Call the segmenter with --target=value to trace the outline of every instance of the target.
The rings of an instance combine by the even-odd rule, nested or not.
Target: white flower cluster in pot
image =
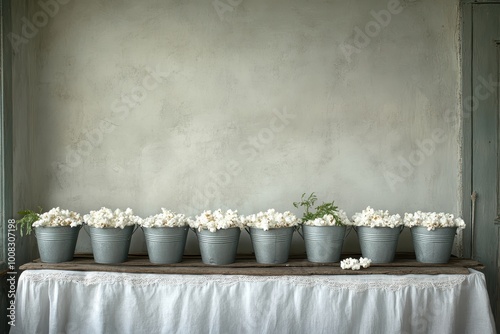
[[[345,269],[360,270],[362,266],[362,268],[369,268],[372,262],[371,259],[367,258],[360,257],[359,259],[349,258],[346,259],[341,261],[340,266],[342,269],[347,270]]]
[[[83,221],[81,216],[79,213],[67,210],[61,209],[58,207],[56,207],[47,212],[40,214],[39,218],[40,219],[33,223],[32,227],[45,227],[68,226],[74,227],[82,225]]]
[[[227,210],[225,213],[220,209],[214,211],[208,210],[197,216],[195,220],[190,220],[189,223],[190,227],[199,231],[207,229],[211,232],[216,232],[217,230],[237,227],[241,229],[244,227],[242,223],[242,217],[238,216],[238,210]]]
[[[346,213],[342,210],[338,210],[337,214],[337,218],[331,214],[327,214],[325,215],[321,218],[317,218],[313,220],[304,221],[302,225],[315,226],[334,226],[351,225],[351,223]]]
[[[124,211],[117,209],[113,211],[108,208],[102,207],[101,209],[96,211],[92,211],[84,216],[85,223],[90,226],[96,228],[120,228],[122,229],[127,226],[132,226],[136,224],[140,224],[142,220],[140,217],[134,215],[132,209],[128,208]]]
[[[355,226],[378,227],[386,227],[393,228],[398,227],[403,225],[400,214],[390,215],[387,210],[375,210],[369,206],[360,213],[355,213],[352,217],[353,223],[351,224]]]
[[[452,227],[456,227],[460,229],[464,229],[466,225],[462,218],[455,218],[453,214],[446,213],[426,212],[418,211],[414,213],[405,213],[404,222],[405,226],[410,228],[416,226],[426,227],[429,231],[437,228]]]
[[[171,211],[161,207],[162,213],[151,216],[144,218],[140,224],[141,226],[146,228],[163,227],[183,227],[189,225],[190,219],[183,214],[179,214]]]
[[[301,221],[294,214],[289,211],[286,211],[282,213],[274,211],[276,209],[270,209],[265,212],[261,212],[254,214],[245,217],[245,225],[249,227],[258,228],[262,229],[266,231],[272,228],[277,228],[294,227],[300,224]]]

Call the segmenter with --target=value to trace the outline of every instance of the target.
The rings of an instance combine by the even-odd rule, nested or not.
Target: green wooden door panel
[[[486,265],[485,273],[493,312],[497,313],[498,285],[498,263],[499,227],[496,223],[500,206],[498,191],[500,177],[498,165],[499,147],[499,92],[498,87],[500,62],[497,42],[500,38],[500,4],[472,4],[472,50],[470,92],[463,96],[466,108],[464,108],[464,118],[470,117],[471,121],[472,153],[471,174],[472,178],[471,187],[477,194],[474,217],[475,224],[474,228],[473,253],[475,258]],[[497,315],[497,324],[499,319]]]

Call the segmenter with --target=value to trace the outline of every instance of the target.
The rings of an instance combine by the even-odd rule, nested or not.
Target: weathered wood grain
[[[313,263],[308,261],[302,256],[291,256],[288,263],[282,264],[258,264],[252,255],[243,255],[238,257],[235,263],[227,265],[209,265],[203,264],[199,256],[185,256],[182,263],[163,265],[151,264],[146,255],[129,255],[129,259],[124,263],[112,265],[96,264],[90,254],[77,254],[73,261],[53,264],[49,263],[43,263],[38,260],[21,266],[21,270],[51,269],[56,270],[91,271],[138,273],[171,274],[208,275],[214,274],[225,275],[246,275],[269,276],[296,275],[359,275],[382,274],[394,275],[417,274],[427,274],[431,275],[444,274],[469,274],[467,267],[479,270],[484,268],[479,262],[468,259],[462,259],[452,258],[448,264],[426,264],[417,262],[413,256],[406,254],[399,254],[393,263],[383,264],[374,264],[369,268],[358,271],[342,270],[339,263]]]

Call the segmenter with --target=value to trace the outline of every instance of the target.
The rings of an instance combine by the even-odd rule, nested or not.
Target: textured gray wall
[[[63,0],[26,47],[32,43],[36,52],[32,96],[19,104],[33,103],[30,151],[16,149],[17,158],[29,162],[30,167],[20,165],[17,190],[33,196],[28,203],[48,209],[56,205],[85,213],[103,206],[134,209],[142,217],[158,212],[161,206],[193,215],[205,209],[231,208],[247,214],[270,208],[296,211],[291,204],[304,192],[316,192],[322,199],[333,199],[350,215],[368,205],[401,213],[420,209],[458,212],[460,200],[459,37],[458,1],[364,1],[242,0],[196,1],[135,1]],[[134,236],[132,250],[138,252],[146,250],[140,231]],[[88,237],[82,231],[77,250],[91,250]],[[400,243],[400,250],[412,250],[407,231]],[[348,240],[347,251],[357,250],[357,239],[353,233]],[[247,235],[243,237],[240,252],[251,252]],[[303,252],[302,241],[296,236],[293,252]],[[196,241],[191,233],[187,249],[196,253]],[[33,13],[42,10],[37,2],[32,1]],[[29,185],[22,180],[29,167]]]

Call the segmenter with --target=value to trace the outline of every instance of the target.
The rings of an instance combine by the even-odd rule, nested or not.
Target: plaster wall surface
[[[305,192],[315,192],[322,200],[334,200],[350,216],[368,205],[398,213],[426,210],[460,213],[460,117],[459,1],[392,1],[380,0],[344,1],[260,0],[226,1],[190,1],[66,0],[24,48],[33,46],[35,54],[31,117],[30,170],[30,203],[47,209],[58,206],[86,213],[104,206],[124,209],[130,206],[140,216],[155,214],[163,207],[193,216],[207,209],[238,209],[242,215],[272,208],[300,213],[291,205]],[[147,250],[140,230],[132,240],[132,253]],[[82,230],[76,251],[91,251],[88,237]],[[398,249],[412,250],[409,232],[404,231]],[[359,250],[354,232],[348,238],[344,251]],[[187,249],[190,254],[198,251],[196,237],[190,232]],[[239,252],[252,251],[248,236],[243,233]],[[302,239],[295,235],[293,249],[296,254],[304,251]],[[42,10],[37,2],[31,1],[32,14]],[[18,149],[15,154],[19,157],[27,153]],[[24,166],[17,173],[27,173]]]

